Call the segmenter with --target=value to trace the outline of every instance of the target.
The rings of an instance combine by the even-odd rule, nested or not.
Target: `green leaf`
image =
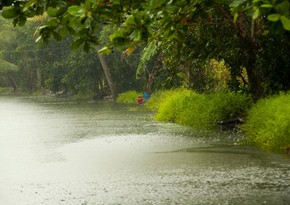
[[[262,4],[261,7],[264,8],[273,8],[273,5],[269,4]]]
[[[71,49],[76,49],[80,47],[82,43],[83,44],[84,43],[84,39],[79,39],[75,41],[74,41],[71,46],[73,48]]]
[[[99,43],[99,40],[97,36],[89,36],[91,37],[87,39],[87,41],[96,45],[100,44]]]
[[[105,46],[107,47],[104,47],[98,51],[100,54],[111,54],[112,52],[112,51],[109,47]]]
[[[90,49],[90,45],[86,40],[83,47],[83,48],[86,53],[88,53]]]
[[[132,15],[128,17],[125,23],[126,26],[131,27],[136,27],[136,23],[134,19],[134,16]]]
[[[141,74],[144,70],[145,66],[149,61],[152,57],[156,55],[158,51],[158,47],[155,41],[148,43],[147,45],[142,52],[142,55],[137,68],[136,73],[136,78],[139,78]]]
[[[51,27],[56,27],[57,25],[57,19],[54,18],[52,19],[46,23],[46,26]]]
[[[280,17],[280,14],[271,14],[269,15],[268,15],[267,19],[270,21],[277,22],[275,21],[279,21]]]
[[[185,40],[185,36],[183,32],[179,31],[177,31],[175,35],[175,38],[179,41],[184,41]]]
[[[35,14],[35,10],[34,12],[31,8],[30,10],[26,10],[24,13],[24,15],[28,18],[33,18],[33,17],[38,15]]]
[[[139,30],[135,30],[131,33],[130,38],[131,40],[136,41],[140,41],[142,38],[142,32]]]
[[[85,11],[81,6],[80,6],[74,5],[76,6],[72,6],[67,9],[69,10],[67,10],[70,15],[80,17],[84,17],[86,16]]]
[[[275,6],[275,8],[278,13],[286,15],[289,14],[289,10],[290,6],[289,0],[284,0],[283,2]]]
[[[47,11],[48,16],[53,17],[57,17],[57,12],[59,11],[55,8],[49,7],[48,6]]]
[[[255,21],[259,16],[260,12],[260,10],[259,9],[256,9],[252,17]]]
[[[20,16],[19,16],[18,20],[18,24],[20,27],[24,26],[27,20],[28,19],[24,16],[22,15]]]
[[[31,0],[29,1],[25,4],[25,5],[23,9],[23,12],[30,9],[32,7],[37,3],[37,0]]]
[[[170,14],[176,14],[180,8],[180,7],[172,5],[173,6],[170,6],[166,8],[166,12],[168,12]]]
[[[18,23],[18,18],[14,18],[13,21],[13,26],[16,27]]]
[[[52,33],[55,40],[57,41],[61,41],[62,40],[62,36],[58,33],[54,31]]]
[[[12,19],[18,16],[19,14],[18,10],[15,6],[12,6],[8,7],[3,7],[2,12],[2,16],[7,19]]]
[[[239,15],[237,11],[234,15],[234,22],[235,24],[237,20]]]
[[[68,28],[64,26],[62,27],[59,29],[58,28],[58,32],[62,37],[68,35],[69,33],[68,29],[66,29]]]
[[[72,35],[76,35],[76,31],[72,28],[68,26],[66,27],[70,34]]]
[[[87,0],[85,1],[84,2],[84,6],[85,10],[90,10],[92,5],[93,3],[94,5],[95,0]]]
[[[112,0],[112,4],[115,5],[120,5],[120,0]]]
[[[118,30],[114,32],[114,33],[109,36],[110,41],[113,41],[113,39],[122,37],[123,39],[124,37],[124,31],[121,29]]]
[[[150,6],[155,9],[162,7],[162,6],[168,2],[168,0],[151,0],[150,2]]]
[[[168,30],[164,32],[163,37],[167,39],[168,40],[172,40],[175,36],[175,31],[173,30]]]
[[[281,16],[281,18],[280,18],[284,29],[290,31],[290,19],[289,18],[285,16]]]

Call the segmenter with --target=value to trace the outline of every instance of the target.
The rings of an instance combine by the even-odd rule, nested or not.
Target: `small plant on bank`
[[[277,152],[289,151],[290,145],[290,93],[286,94],[281,94],[270,98],[262,99],[256,103],[249,112],[246,123],[243,127],[246,133],[248,143],[256,145],[264,149],[265,150]]]

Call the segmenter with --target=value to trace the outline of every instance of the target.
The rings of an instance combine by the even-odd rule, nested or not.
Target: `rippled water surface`
[[[0,205],[72,205],[125,204],[255,204],[290,204],[290,161],[288,157],[262,152],[252,147],[234,145],[235,141],[241,137],[236,134],[223,134],[206,131],[198,131],[177,125],[154,122],[152,113],[144,111],[133,111],[127,107],[104,102],[100,103],[82,103],[43,99],[0,97]]]

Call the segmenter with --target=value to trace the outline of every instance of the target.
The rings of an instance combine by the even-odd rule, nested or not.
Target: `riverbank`
[[[198,94],[193,91],[182,89],[164,91],[152,94],[151,99],[146,104],[147,109],[151,109],[156,110],[156,114],[155,119],[159,121],[172,122],[198,129],[219,129],[221,124],[228,124],[222,122],[230,122],[230,127],[245,133],[245,140],[243,143],[257,146],[267,151],[290,154],[290,104],[289,106],[290,97],[290,93],[282,93],[278,95],[263,99],[254,104],[250,98],[243,94],[226,93]],[[126,94],[121,95],[125,99]]]
[[[45,89],[37,90],[31,93],[26,92],[22,90],[14,90],[13,88],[9,87],[0,87],[0,96],[20,96],[34,98],[40,98],[50,100],[61,100],[70,101],[70,100],[74,101],[78,101],[91,102],[100,100],[104,99],[107,100],[112,101],[111,96],[103,97],[98,96],[97,97],[95,93],[89,93],[85,94],[79,93],[78,94],[68,93],[61,91],[55,93],[49,90]]]

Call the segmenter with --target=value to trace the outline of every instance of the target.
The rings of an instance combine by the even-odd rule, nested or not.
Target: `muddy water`
[[[0,205],[76,205],[121,204],[253,204],[290,204],[290,159],[284,156],[262,152],[253,147],[234,145],[235,141],[242,137],[236,134],[199,131],[172,124],[157,123],[153,119],[152,113],[141,111],[130,111],[129,107],[105,103],[87,103],[67,102],[56,100],[0,97]]]

